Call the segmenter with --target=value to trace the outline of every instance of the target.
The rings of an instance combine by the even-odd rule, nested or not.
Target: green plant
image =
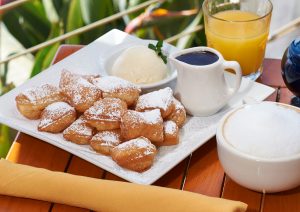
[[[0,16],[2,21],[13,36],[26,48],[31,47],[48,40],[94,22],[98,20],[130,8],[147,0],[32,0],[12,10],[6,12]],[[145,10],[134,13],[85,33],[74,36],[66,40],[47,47],[40,50],[34,54],[35,59],[33,68],[30,76],[33,77],[49,66],[60,44],[64,43],[69,44],[88,44],[103,34],[114,28],[126,31],[142,38],[161,40],[165,39],[181,32],[186,31],[203,22],[200,10],[201,6],[203,0],[167,0],[160,3],[154,4],[150,6]],[[175,44],[181,48],[185,48],[197,45],[205,44],[205,37],[203,32],[194,33],[178,40]],[[3,78],[1,86],[1,95],[5,91],[13,87],[13,85],[7,85],[5,80],[7,75],[8,69],[1,66],[1,79]],[[0,139],[8,139],[4,130],[2,130]]]

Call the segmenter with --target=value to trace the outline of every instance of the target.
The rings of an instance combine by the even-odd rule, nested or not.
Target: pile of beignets
[[[81,145],[90,145],[92,149],[98,153],[109,156],[120,166],[138,172],[142,172],[148,169],[152,166],[157,151],[157,147],[162,146],[176,145],[179,141],[179,128],[183,126],[186,118],[186,112],[182,104],[173,97],[173,92],[169,87],[141,95],[141,89],[132,83],[117,77],[111,76],[77,75],[66,70],[62,70],[59,87],[47,84],[32,88],[25,91],[16,96],[16,104],[20,113],[27,118],[33,120],[40,119],[37,129],[40,131],[52,133],[63,133],[63,137],[68,141]]]

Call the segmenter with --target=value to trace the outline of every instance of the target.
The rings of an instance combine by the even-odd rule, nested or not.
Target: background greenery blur
[[[2,14],[0,14],[0,19],[5,25],[10,33],[26,48],[31,47],[48,40],[94,22],[98,20],[135,6],[147,0],[32,0]],[[117,28],[142,38],[155,39],[163,40],[174,35],[191,29],[203,22],[201,10],[202,0],[167,0],[163,2],[154,4],[143,10],[129,15],[105,25],[96,28],[90,31],[70,38],[66,40],[44,48],[34,53],[35,60],[30,77],[36,75],[49,66],[58,48],[62,44],[88,44],[100,36],[112,29]],[[203,45],[206,43],[203,30],[178,39],[174,44],[180,48]],[[8,151],[16,132],[6,126],[0,125],[0,157],[5,157]],[[1,95],[10,90],[15,86],[11,83],[7,83],[8,64],[4,64],[1,68],[1,78],[0,89]],[[11,0],[1,1],[5,3],[11,2]]]

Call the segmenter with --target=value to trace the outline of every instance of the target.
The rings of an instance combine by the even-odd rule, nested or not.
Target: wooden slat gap
[[[64,172],[68,173],[67,172],[70,166],[73,156],[71,153],[65,168],[64,171]]]
[[[223,195],[225,187],[226,175],[225,171],[224,174],[222,184],[220,195],[220,196],[218,197],[223,198]]]
[[[190,164],[192,156],[192,152],[187,159],[185,164],[185,168],[183,173],[182,180],[180,186],[180,190],[183,190],[185,185],[186,180],[188,172],[188,171]]]
[[[276,91],[277,93],[276,92],[276,97],[275,101],[278,102],[280,101],[281,89],[281,87],[278,87]]]
[[[49,208],[48,212],[52,212],[53,208],[55,204],[56,203],[51,203],[50,207]]]
[[[264,207],[265,197],[266,194],[264,193],[262,193],[261,198],[260,204],[260,208],[259,211],[262,212],[263,212]]]
[[[102,179],[106,179],[106,176],[108,172],[105,170],[104,170],[102,175],[101,178]]]

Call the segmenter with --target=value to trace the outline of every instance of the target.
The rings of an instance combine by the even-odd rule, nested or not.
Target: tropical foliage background
[[[98,20],[135,6],[147,0],[32,0],[18,7],[0,14],[0,19],[5,25],[10,33],[26,48],[31,47],[48,40],[94,22]],[[62,42],[57,43],[42,49],[34,53],[34,65],[31,71],[31,77],[37,74],[49,66],[60,44],[88,44],[103,34],[114,28],[117,28],[142,38],[155,39],[163,40],[181,32],[189,30],[203,22],[201,10],[202,0],[167,0],[152,5],[145,9],[129,15],[105,25],[96,28],[88,32],[74,36]],[[6,126],[1,125],[0,132],[0,157],[4,157],[7,153],[15,133]],[[173,43],[181,48],[205,44],[205,37],[202,31],[184,37]],[[13,88],[15,86],[7,83],[8,64],[1,67],[1,78],[0,89],[1,95]],[[7,0],[1,3],[7,3],[11,1]]]

